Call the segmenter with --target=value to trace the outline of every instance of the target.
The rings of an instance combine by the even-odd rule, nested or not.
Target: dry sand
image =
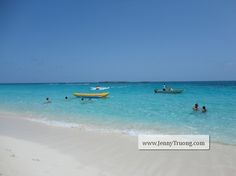
[[[31,121],[18,117],[4,113],[0,113],[0,176],[41,176],[48,175],[52,176],[69,175],[113,176],[129,176],[133,175],[138,176],[154,176],[158,175],[165,176],[172,176],[176,175],[183,176],[188,175],[214,176],[221,175],[232,176],[236,175],[236,146],[219,144],[211,144],[211,149],[206,151],[138,151],[137,137],[123,134],[102,133],[87,131],[77,128],[67,128],[50,126],[40,123]]]

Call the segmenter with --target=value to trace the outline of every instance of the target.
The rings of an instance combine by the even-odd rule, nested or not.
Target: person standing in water
[[[196,103],[193,108],[193,111],[198,111],[198,104]]]
[[[207,111],[207,110],[205,106],[203,106],[202,109],[202,113],[208,112]]]
[[[164,82],[163,87],[163,91],[167,90],[166,89],[166,84]]]

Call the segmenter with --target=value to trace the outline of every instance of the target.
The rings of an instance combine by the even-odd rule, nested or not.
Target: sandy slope
[[[174,175],[210,175],[214,176],[219,175],[223,175],[232,176],[236,174],[236,146],[216,144],[211,144],[211,149],[208,151],[139,151],[137,144],[137,137],[133,137],[120,134],[102,134],[94,132],[89,132],[76,128],[70,128],[54,127],[39,123],[30,121],[17,117],[6,117],[6,114],[0,114],[0,175],[18,176],[50,175],[54,176],[61,175],[110,175],[108,176],[117,175],[128,176],[132,175],[139,176],[165,175],[169,176]]]

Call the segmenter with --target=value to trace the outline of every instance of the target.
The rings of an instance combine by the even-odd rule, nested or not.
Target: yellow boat
[[[104,98],[108,96],[110,94],[108,92],[104,92],[102,93],[74,93],[73,95],[77,97],[84,98]]]

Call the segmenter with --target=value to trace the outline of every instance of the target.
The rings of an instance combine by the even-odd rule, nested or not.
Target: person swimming
[[[202,107],[202,111],[203,113],[207,112],[207,110],[205,106]]]
[[[193,111],[198,111],[198,104],[196,103],[193,108]]]
[[[46,99],[46,102],[43,103],[46,104],[51,103],[51,101],[48,96]]]

